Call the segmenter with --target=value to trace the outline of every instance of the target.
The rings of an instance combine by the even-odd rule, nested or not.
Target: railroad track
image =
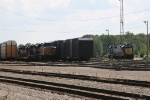
[[[116,66],[118,67],[112,66],[92,66],[94,67],[90,67],[93,68],[106,69],[117,70],[121,70],[134,71],[150,71],[150,67],[149,66],[147,67],[143,66],[137,67],[123,66],[124,67],[120,66]]]
[[[109,90],[93,88],[80,86],[64,84],[60,83],[49,82],[37,80],[26,79],[20,78],[8,77],[4,76],[0,76],[0,81],[3,82],[8,83],[15,84],[23,86],[27,86],[28,87],[44,89],[58,92],[66,93],[82,96],[92,98],[98,99],[115,100],[129,100],[124,97],[139,99],[144,99],[149,100],[150,98],[150,96],[144,95],[135,94],[131,93],[121,92]]]
[[[59,64],[55,63],[57,64],[53,64],[39,63],[30,63],[28,64],[0,64],[2,66],[45,66],[56,67],[54,66],[61,67],[89,67],[94,68],[107,69],[116,70],[120,70],[135,71],[150,71],[150,66],[149,68],[150,65],[131,65],[129,64],[130,65],[125,64],[127,65],[118,64],[114,64],[118,66],[116,67],[117,66],[112,66],[109,64],[108,63],[104,64],[92,64],[94,65],[90,64]]]
[[[89,76],[81,75],[65,74],[56,73],[44,72],[37,72],[20,70],[6,69],[0,68],[0,71],[4,72],[8,72],[20,74],[31,75],[36,75],[48,77],[58,77],[63,78],[76,79],[90,81],[100,82],[114,84],[130,85],[131,86],[139,86],[143,87],[150,88],[150,82],[148,81],[131,80],[127,79],[123,79],[109,78],[99,77]]]
[[[99,61],[95,62],[94,60],[94,62],[92,61],[87,63],[83,62],[72,63],[68,62],[19,62],[21,63],[17,62],[3,61],[0,62],[2,65],[3,66],[47,66],[56,67],[54,66],[61,67],[86,67],[97,68],[104,69],[119,70],[135,71],[150,71],[150,62],[148,61],[137,61],[139,62],[135,61],[134,62],[128,61],[112,61],[114,62],[109,61],[111,62],[107,61],[108,62],[103,61]],[[113,65],[110,64],[112,63]]]
[[[93,65],[103,64],[101,65],[105,64],[109,64],[110,62],[119,64],[123,65],[121,64],[125,64],[129,65],[130,63],[130,65],[135,64],[141,64],[148,65],[150,62],[150,61],[131,61],[133,62],[129,61],[131,62],[125,61],[99,61],[93,62],[95,61],[85,62],[72,62],[74,63],[70,62],[25,62],[11,61],[13,62],[9,61],[0,61],[1,64],[32,64],[30,65],[35,64],[43,65],[41,64],[45,65],[49,65],[49,64],[53,65],[57,64],[55,65],[59,64],[57,65],[62,64],[71,64],[86,65],[91,65],[95,64]]]
[[[70,62],[17,62],[13,61],[15,62],[5,61],[0,61],[1,64],[9,64],[7,65],[14,64],[18,65],[22,64],[29,65],[30,64],[31,65],[35,65],[36,64],[40,66],[41,65],[57,65],[55,66],[62,65],[111,65],[108,63],[115,63],[119,65],[123,65],[127,66],[132,65],[130,66],[138,65],[145,66],[149,66],[150,64],[149,65],[150,62],[146,61],[148,62],[144,61],[133,62],[119,61],[106,61],[108,62],[103,61],[93,62],[94,61],[88,62],[72,62],[74,63]]]

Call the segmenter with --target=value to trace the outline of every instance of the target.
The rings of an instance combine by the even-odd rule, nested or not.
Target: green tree
[[[39,45],[41,43],[37,43],[34,45]]]
[[[31,46],[31,43],[26,43],[25,46]]]
[[[18,47],[20,47],[24,46],[24,44],[19,44]]]

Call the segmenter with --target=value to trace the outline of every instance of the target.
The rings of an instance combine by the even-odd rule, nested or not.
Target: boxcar
[[[64,56],[65,54],[64,59],[67,60],[72,60],[72,39],[67,39],[69,40],[65,40],[64,47],[65,49]]]
[[[1,58],[1,43],[0,45],[0,60]]]
[[[86,61],[91,60],[89,59],[93,57],[93,38],[76,38],[72,40],[72,58],[80,61]]]
[[[64,48],[65,50],[64,45],[65,47],[65,41],[61,40],[57,40],[59,41],[54,41],[53,44],[56,48],[56,53],[55,57],[56,55],[56,60],[64,60],[65,56],[64,54],[65,54]]]
[[[59,60],[64,60],[65,54],[65,44],[64,46],[65,42],[66,41],[61,40],[60,42],[59,40]]]
[[[11,40],[1,43],[0,48],[0,57],[1,59],[10,60],[18,58],[17,57],[17,45],[16,41]]]
[[[65,41],[64,46],[64,52],[65,50],[64,55],[66,56],[64,56],[65,58],[64,59],[71,61],[89,61],[91,57],[92,59],[93,55],[93,38],[76,38],[74,39],[69,39]]]

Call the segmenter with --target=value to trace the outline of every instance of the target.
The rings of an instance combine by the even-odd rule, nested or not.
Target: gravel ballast
[[[104,83],[98,82],[88,81],[72,79],[61,78],[53,77],[47,77],[41,76],[35,75],[37,76],[29,75],[24,75],[9,73],[1,72],[0,75],[2,76],[6,76],[20,78],[32,79],[44,81],[59,83],[69,84],[72,85],[77,85],[87,87],[89,87],[103,89],[112,90],[124,92],[135,93],[143,95],[150,95],[150,89],[148,88],[134,86],[130,86],[118,84],[114,84]]]
[[[104,69],[95,68],[85,67],[63,67],[39,66],[4,66],[0,65],[0,69],[1,68],[20,70],[33,71],[46,72],[59,73],[59,74],[63,73],[67,74],[80,75],[94,76],[98,77],[113,78],[128,79],[137,80],[150,81],[150,75],[149,71],[120,71]],[[82,86],[95,88],[112,90],[117,91],[124,92],[135,93],[143,95],[150,95],[150,89],[148,88],[141,87],[135,86],[130,86],[118,84],[113,84],[97,82],[80,80],[76,79],[72,79],[53,77],[47,77],[41,76],[35,75],[37,76],[29,75],[17,74],[6,72],[0,72],[0,75],[3,76],[8,76],[12,77],[23,78],[39,80],[51,82],[68,84],[73,85],[77,85]],[[28,98],[32,98],[29,100],[39,100],[60,99],[65,99],[80,100],[80,98],[71,97],[66,95],[61,95],[54,93],[47,92],[34,90],[35,89],[30,89],[21,87],[8,85],[2,84],[0,84],[0,89],[2,89],[5,91],[12,91],[8,97],[18,98],[15,100],[27,100]],[[25,92],[15,92],[19,90]],[[29,91],[31,91],[29,94],[31,95],[27,95]],[[22,99],[25,97],[27,99]],[[13,87],[12,89],[10,88]],[[40,94],[41,96],[38,95]]]
[[[34,71],[45,72],[60,73],[71,74],[82,75],[95,76],[99,77],[112,78],[129,79],[133,80],[137,80],[150,81],[150,72],[148,71],[120,71],[105,69],[96,68],[84,67],[61,67],[53,66],[55,67],[47,66],[2,66],[1,64],[0,68],[6,68],[10,69],[23,70]]]
[[[83,99],[75,97],[73,97],[66,95],[54,93],[52,93],[48,91],[44,91],[32,89],[24,87],[12,85],[10,84],[6,84],[0,83],[0,88],[1,92],[7,93],[5,94],[7,95],[6,99],[3,100],[85,100],[85,99],[87,100],[88,98]]]

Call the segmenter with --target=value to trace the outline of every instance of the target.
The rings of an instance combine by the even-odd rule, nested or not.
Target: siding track
[[[78,63],[62,62],[12,62],[7,61],[3,62],[0,62],[2,66],[46,66],[55,67],[55,66],[59,67],[57,66],[62,67],[87,67],[96,68],[105,69],[120,70],[119,67],[121,67],[121,70],[136,71],[150,71],[150,62],[146,61],[148,62],[145,61],[144,63],[144,61],[140,62],[142,61],[136,62],[138,61],[134,62],[130,62],[132,61],[128,62],[124,61],[123,63],[123,61],[113,62],[109,61],[111,62],[86,62],[88,63],[83,62],[79,63],[77,62]]]
[[[32,75],[36,75],[48,77],[58,77],[62,78],[77,79],[82,80],[93,81],[107,83],[120,84],[124,85],[139,86],[143,87],[150,88],[150,83],[149,81],[145,81],[133,80],[125,79],[109,78],[99,77],[89,76],[81,75],[65,74],[56,73],[44,72],[26,71],[22,70],[6,69],[0,68],[0,71],[5,72],[9,72],[19,74]]]
[[[98,99],[115,100],[127,100],[126,98],[122,98],[124,97],[137,98],[149,100],[150,98],[150,96],[136,94],[130,93],[121,92],[109,90],[100,89],[87,87],[72,85],[58,83],[50,82],[35,80],[19,78],[9,77],[4,76],[0,76],[0,81],[2,82],[15,84],[23,86],[28,86],[28,87],[44,89],[54,91],[72,94],[82,96]]]

